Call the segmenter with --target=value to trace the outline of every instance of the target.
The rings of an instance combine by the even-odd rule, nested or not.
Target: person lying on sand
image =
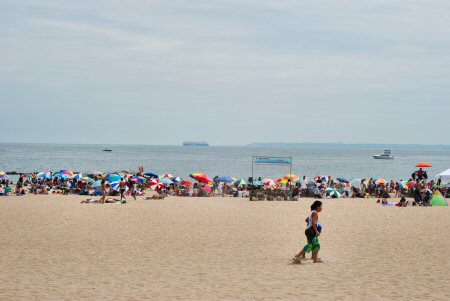
[[[112,203],[116,204],[117,203],[126,204],[126,200],[120,201],[122,200],[117,199],[109,198],[105,200],[103,202],[100,200],[89,199],[83,200],[80,202],[81,204],[86,203],[90,204],[99,203],[103,204],[104,203]]]

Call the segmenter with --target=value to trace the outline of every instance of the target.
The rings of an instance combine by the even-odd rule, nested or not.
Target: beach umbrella
[[[144,174],[146,176],[152,178],[159,178],[159,175],[155,174],[157,173],[150,172],[148,172]]]
[[[179,185],[184,186],[193,186],[193,183],[192,182],[187,180],[183,180]]]
[[[386,185],[388,183],[385,179],[381,178],[379,179],[378,179],[374,181],[376,185],[381,185],[379,184]]]
[[[71,177],[67,174],[57,173],[53,175],[55,176],[53,177],[61,178],[59,179],[66,180],[70,178]]]
[[[217,182],[235,182],[235,180],[230,176],[221,176],[223,177],[215,178],[214,181]]]
[[[341,197],[341,192],[339,190],[332,188],[327,188],[325,191],[326,196],[328,196],[332,198],[337,198]]]
[[[80,179],[80,180],[84,182],[88,182],[93,183],[94,181],[93,179],[87,176],[85,176]]]
[[[9,177],[4,171],[0,171],[0,179],[7,179]]]
[[[174,183],[171,179],[167,178],[163,178],[159,181],[162,183],[166,185],[169,185]]]
[[[109,183],[112,189],[114,190],[118,190],[120,185],[120,181],[114,181]]]
[[[202,173],[195,173],[188,175],[195,180],[202,183],[210,185],[209,184],[213,185],[213,180],[207,175]]]
[[[75,174],[73,177],[74,179],[79,180],[84,177],[83,173],[78,173],[80,174]]]
[[[104,178],[109,181],[112,182],[114,181],[109,179],[112,179],[110,178],[119,177],[123,177],[116,173],[108,173],[104,175]]]
[[[67,175],[69,177],[73,177],[75,175],[72,171],[68,170],[60,170],[60,171],[59,173]]]
[[[300,176],[293,174],[289,174],[291,175],[286,175],[282,178],[288,180],[289,180],[290,178],[291,182],[295,182],[299,180],[300,180]]]
[[[345,178],[341,177],[338,177],[337,180],[342,183],[349,183],[350,181]]]
[[[407,185],[409,188],[413,188],[416,184],[416,182],[414,181],[409,181],[407,184]]]
[[[51,179],[52,177],[50,172],[41,172],[37,174],[37,177],[40,178],[47,179]]]
[[[173,175],[169,173],[164,173],[166,174],[162,175],[162,178],[169,178],[170,179],[174,177]]]
[[[432,166],[432,164],[426,162],[422,162],[418,164],[417,163],[416,167],[421,168],[431,168]]]
[[[130,181],[144,183],[147,181],[146,179],[140,176],[135,176],[131,178],[130,177]]]
[[[276,185],[276,183],[271,179],[263,179],[263,181],[262,181],[266,187],[271,187]]]
[[[95,187],[100,187],[101,185],[102,180],[97,180],[99,181],[96,181],[90,186]]]
[[[176,184],[178,184],[182,182],[183,180],[183,179],[179,177],[175,177],[171,179],[173,180],[172,181]]]
[[[252,185],[256,186],[260,186],[263,185],[261,181],[256,180],[252,182]]]
[[[248,185],[247,184],[247,182],[243,179],[242,179],[235,181],[234,184],[240,186]]]
[[[160,180],[156,178],[157,179],[152,179],[149,183],[150,187],[152,190],[163,189],[165,186]]]
[[[400,188],[404,189],[408,189],[408,186],[406,182],[402,181],[400,181],[396,182],[398,183]]]

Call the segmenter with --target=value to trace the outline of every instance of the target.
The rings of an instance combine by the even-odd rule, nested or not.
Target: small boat
[[[384,153],[382,154],[377,155],[373,155],[373,158],[376,159],[394,159],[394,155],[392,155],[390,150],[384,150]]]
[[[112,152],[112,149],[104,149],[101,151],[108,152]]]

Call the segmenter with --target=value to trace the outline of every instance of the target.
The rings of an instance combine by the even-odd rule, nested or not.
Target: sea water
[[[427,170],[430,178],[450,167],[450,147],[417,146],[413,147],[391,147],[395,160],[375,160],[372,156],[383,152],[382,148],[374,146],[332,146],[276,147],[234,146],[221,146],[199,147],[133,145],[107,145],[113,152],[104,152],[105,145],[47,144],[20,144],[0,143],[0,170],[21,172],[44,171],[55,171],[66,169],[81,172],[99,171],[103,172],[122,171],[136,172],[141,165],[147,171],[159,174],[168,173],[187,179],[190,173],[203,172],[213,177],[217,175],[228,175],[240,178],[246,178],[252,175],[252,156],[285,156],[293,158],[292,173],[303,176],[329,175],[334,177],[361,178],[409,179],[417,163],[425,161],[433,164],[433,168]],[[284,166],[253,166],[254,177],[277,178],[290,173],[290,168]]]

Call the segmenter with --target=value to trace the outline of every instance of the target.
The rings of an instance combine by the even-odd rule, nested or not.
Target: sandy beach
[[[230,198],[182,198],[170,197],[164,200],[146,200],[140,198],[127,204],[80,204],[81,196],[38,196],[29,195],[22,197],[1,197],[0,202],[0,300],[186,300],[245,300],[249,299],[318,300],[450,300],[450,266],[448,256],[450,249],[450,223],[448,207],[428,208],[409,207],[405,208],[383,207],[376,204],[374,199],[351,199],[325,200],[320,220],[324,228],[321,238],[322,249],[320,255],[324,263],[314,264],[309,260],[300,265],[292,265],[289,260],[304,244],[304,221],[313,199],[301,199],[297,202],[250,202],[246,199]]]

